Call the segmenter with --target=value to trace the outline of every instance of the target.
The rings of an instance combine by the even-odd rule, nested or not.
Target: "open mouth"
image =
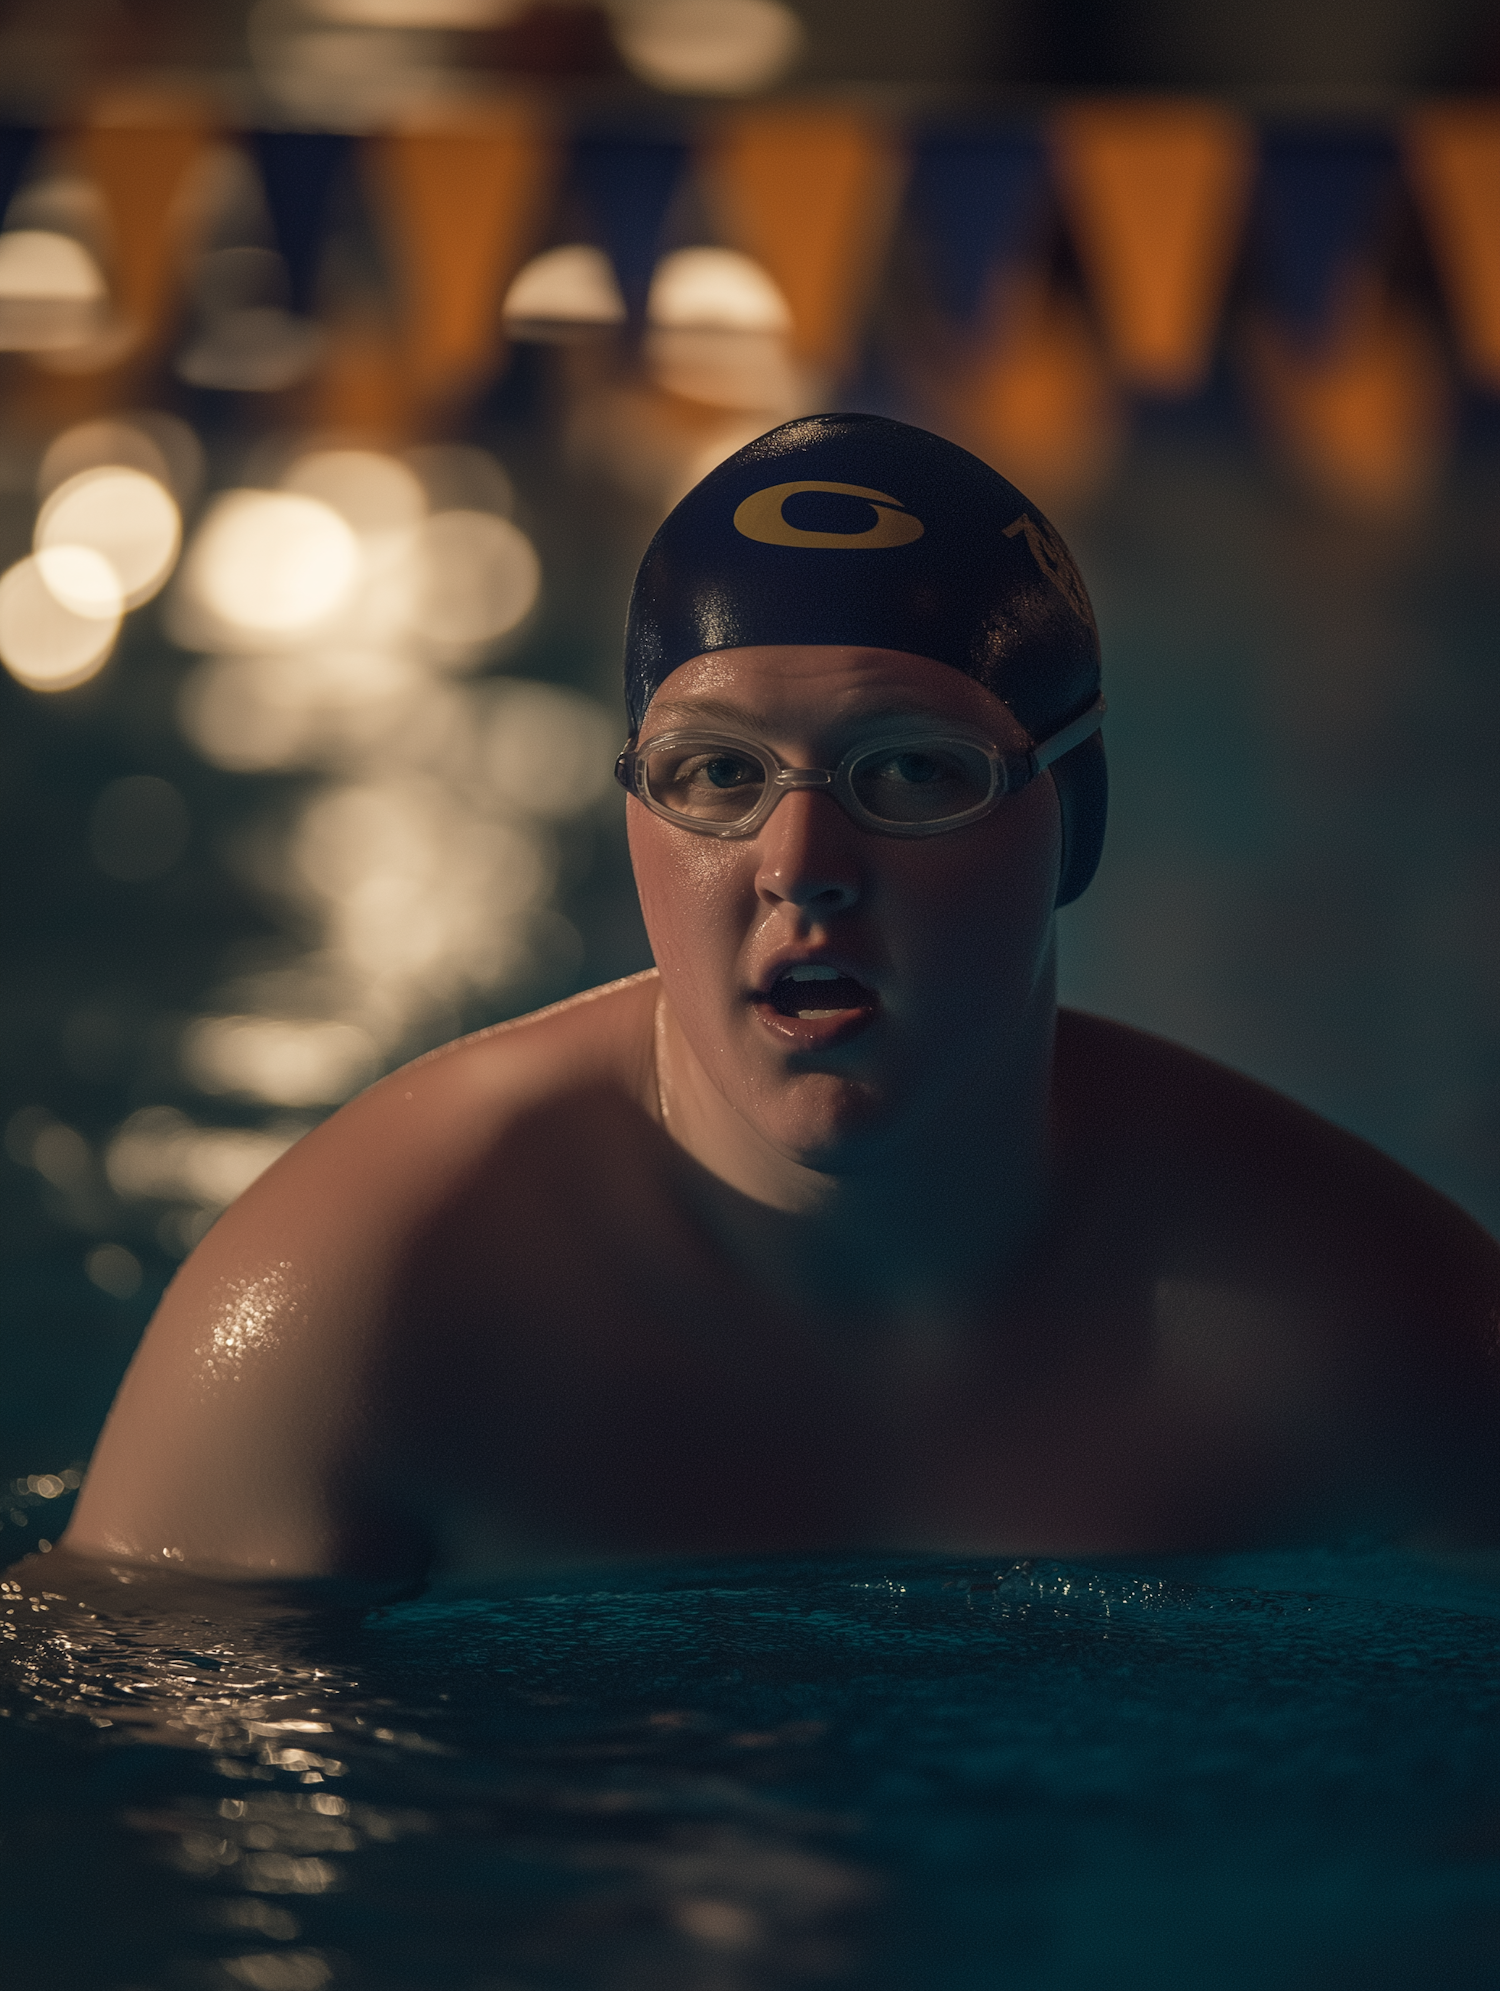
[[[808,1021],[825,1021],[873,1010],[877,1000],[873,992],[853,978],[828,967],[810,965],[791,969],[781,974],[763,998],[780,1016]]]

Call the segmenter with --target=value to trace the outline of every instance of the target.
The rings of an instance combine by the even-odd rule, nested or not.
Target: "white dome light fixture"
[[[510,285],[503,304],[503,317],[512,336],[548,337],[548,328],[611,328],[625,323],[627,308],[610,260],[599,248],[586,244],[568,244],[541,253],[525,265]]]
[[[787,334],[792,330],[792,316],[784,295],[764,268],[750,257],[729,249],[703,246],[680,249],[664,257],[655,268],[646,311],[650,324],[662,327]]]
[[[793,361],[790,344],[793,319],[787,301],[767,271],[751,258],[730,249],[701,246],[674,251],[658,263],[649,294],[645,358],[652,377],[667,391],[703,405],[787,415],[794,413],[807,388]]]
[[[72,237],[45,229],[17,229],[0,233],[0,350],[60,351],[86,344],[97,332],[107,312],[108,292],[102,273],[90,252]]]

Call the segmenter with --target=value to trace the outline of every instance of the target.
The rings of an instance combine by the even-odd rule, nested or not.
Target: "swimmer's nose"
[[[860,896],[860,873],[855,845],[859,832],[831,795],[798,788],[785,794],[763,826],[758,837],[760,859],[755,886],[763,901],[822,919],[851,908]]]

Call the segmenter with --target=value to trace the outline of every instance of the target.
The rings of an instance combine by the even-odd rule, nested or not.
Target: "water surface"
[[[1477,1573],[1366,1549],[1107,1567],[879,1561],[737,1562],[527,1586],[533,1594],[423,1599],[358,1616],[191,1591],[123,1589],[90,1612],[66,1595],[0,1604],[0,1859],[6,1983],[119,1991],[141,1987],[513,1991],[740,1991],[781,1986],[1248,1987],[1493,1986],[1500,1947],[1500,1592]]]

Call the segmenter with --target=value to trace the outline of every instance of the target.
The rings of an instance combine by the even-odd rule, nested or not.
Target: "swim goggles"
[[[827,790],[861,829],[892,836],[919,837],[952,831],[978,820],[1099,729],[1106,709],[1102,695],[1078,718],[1025,752],[1004,753],[978,736],[922,730],[851,750],[833,769],[789,768],[764,743],[718,731],[676,730],[624,749],[615,764],[615,778],[654,814],[693,833],[727,839],[754,836],[786,793],[794,789]]]

